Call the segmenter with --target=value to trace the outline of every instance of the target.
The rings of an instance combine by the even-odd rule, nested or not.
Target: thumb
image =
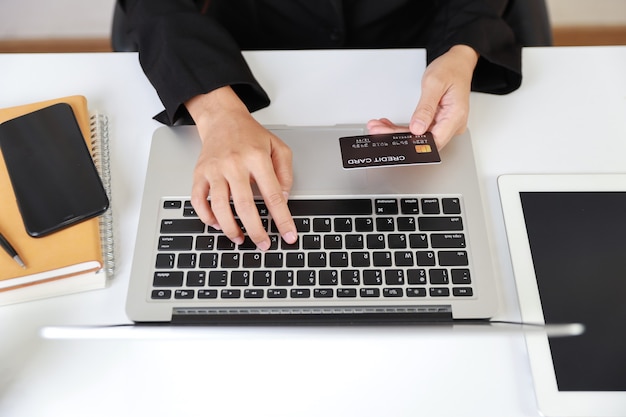
[[[276,176],[286,200],[293,184],[292,153],[292,151],[285,144],[281,143],[282,146],[273,146],[271,158],[272,158],[272,162]]]
[[[425,83],[422,88],[422,93],[419,101],[410,121],[410,130],[413,134],[420,135],[428,131],[434,120],[437,112],[440,100],[443,94],[444,93],[435,91]]]

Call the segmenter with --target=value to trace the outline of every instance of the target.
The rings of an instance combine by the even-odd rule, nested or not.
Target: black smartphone
[[[109,206],[107,195],[89,149],[82,134],[71,106],[65,103],[60,103],[35,111],[0,124],[0,147],[7,169],[26,231],[30,236],[41,237],[76,223],[102,214]]]

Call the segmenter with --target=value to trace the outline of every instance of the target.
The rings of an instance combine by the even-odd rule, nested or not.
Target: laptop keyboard
[[[267,252],[260,252],[248,237],[242,245],[235,245],[222,233],[203,224],[197,216],[188,198],[167,198],[162,200],[159,210],[160,231],[155,256],[153,284],[148,297],[153,301],[171,300],[220,304],[234,301],[249,304],[304,301],[344,302],[362,303],[425,299],[438,300],[473,297],[471,265],[461,196],[401,196],[341,197],[289,200],[289,207],[298,229],[298,242],[289,245],[281,239],[264,203],[258,200],[257,209],[273,243]]]

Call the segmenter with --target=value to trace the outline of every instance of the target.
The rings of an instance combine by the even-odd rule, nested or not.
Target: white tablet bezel
[[[498,177],[498,184],[505,226],[520,307],[522,322],[544,323],[544,320],[520,197],[520,192],[600,192],[605,191],[612,192],[621,191],[626,192],[626,174],[509,174]],[[626,415],[626,392],[559,392],[547,336],[537,333],[527,333],[526,341],[539,411],[546,416],[593,416],[597,417]]]

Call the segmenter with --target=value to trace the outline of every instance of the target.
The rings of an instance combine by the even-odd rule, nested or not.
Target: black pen
[[[0,245],[22,268],[26,267],[24,263],[16,251],[13,247],[0,232]]]

